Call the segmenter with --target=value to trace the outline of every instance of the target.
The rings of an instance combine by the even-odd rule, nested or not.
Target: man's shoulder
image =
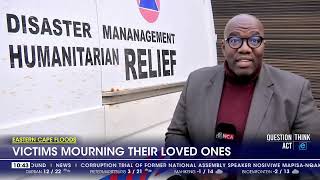
[[[215,66],[209,67],[204,67],[196,70],[190,73],[190,74],[189,78],[193,80],[195,79],[198,80],[209,80],[214,77],[217,73],[222,72],[223,72],[223,65],[219,65]]]
[[[264,66],[269,75],[274,83],[283,83],[288,84],[286,83],[295,84],[302,84],[306,82],[307,80],[303,77],[299,75],[293,73],[285,70],[282,70],[280,69],[267,64],[264,64]]]

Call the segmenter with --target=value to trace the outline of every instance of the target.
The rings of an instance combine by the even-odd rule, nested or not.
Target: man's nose
[[[248,46],[247,41],[244,40],[242,45],[238,50],[239,53],[251,53],[252,51],[251,47]]]

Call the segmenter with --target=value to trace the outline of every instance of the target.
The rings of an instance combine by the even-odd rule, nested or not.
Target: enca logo
[[[160,0],[137,0],[138,6],[139,6],[139,10],[141,14],[144,18],[144,19],[150,23],[152,23],[156,21],[159,15],[160,11]]]
[[[219,139],[234,140],[234,134],[230,134],[219,132],[218,134],[217,132],[216,138]]]
[[[223,134],[223,139],[232,140],[234,140],[234,134]]]

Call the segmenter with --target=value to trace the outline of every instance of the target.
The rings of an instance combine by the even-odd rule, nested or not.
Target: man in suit
[[[212,67],[208,67],[197,70],[190,74],[183,90],[176,108],[170,125],[166,134],[166,146],[178,145],[191,146],[214,142],[216,125],[221,123],[232,124],[236,130],[237,141],[243,143],[261,139],[265,142],[267,133],[310,133],[313,135],[320,132],[320,113],[316,106],[310,89],[310,85],[309,81],[297,75],[284,71],[263,63],[263,57],[265,44],[263,24],[254,16],[246,14],[241,14],[230,19],[225,28],[222,44],[222,49],[225,60],[225,64]]]

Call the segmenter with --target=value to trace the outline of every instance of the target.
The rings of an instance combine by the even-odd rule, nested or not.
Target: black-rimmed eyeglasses
[[[248,38],[243,38],[235,36],[232,36],[225,39],[225,40],[229,45],[231,48],[236,49],[240,48],[242,45],[244,40],[246,40],[247,44],[250,48],[257,48],[261,45],[264,38],[260,36],[252,36]]]

